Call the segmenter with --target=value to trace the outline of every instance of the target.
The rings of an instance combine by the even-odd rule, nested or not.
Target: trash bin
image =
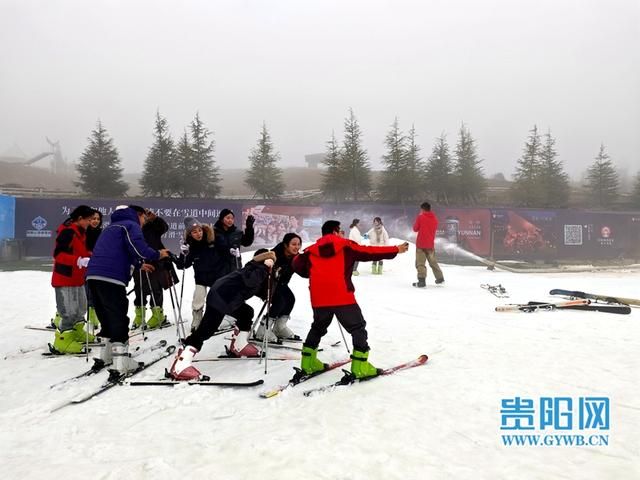
[[[22,259],[23,253],[23,240],[19,239],[4,239],[1,246],[0,253],[0,258],[4,261],[17,261]]]

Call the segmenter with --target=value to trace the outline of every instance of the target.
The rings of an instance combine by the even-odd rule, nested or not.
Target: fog
[[[176,1],[154,0],[120,1],[84,0],[52,1],[0,0],[0,155],[17,145],[28,157],[49,149],[44,136],[59,142],[69,162],[78,159],[98,118],[102,121],[118,147],[126,172],[140,172],[151,140],[155,111],[167,117],[174,137],[178,137],[197,113],[214,134],[217,163],[224,168],[243,167],[265,121],[283,166],[304,166],[304,154],[323,152],[333,130],[341,140],[344,120],[351,107],[359,121],[372,167],[380,168],[384,137],[395,117],[406,132],[414,123],[425,158],[430,154],[435,138],[445,132],[452,148],[463,121],[476,140],[487,176],[501,171],[509,179],[530,129],[535,123],[543,134],[550,128],[560,157],[572,177],[578,177],[597,154],[603,142],[616,166],[634,175],[640,168],[640,3],[636,0],[546,0],[531,2],[508,0],[332,1],[328,0]]]

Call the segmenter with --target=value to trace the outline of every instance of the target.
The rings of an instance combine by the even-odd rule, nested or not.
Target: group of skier
[[[161,237],[168,229],[167,223],[150,211],[138,206],[118,206],[111,216],[111,222],[88,249],[86,230],[96,211],[86,206],[77,207],[57,233],[53,279],[58,311],[62,319],[53,346],[62,353],[81,351],[83,341],[92,340],[82,328],[86,311],[86,298],[90,297],[101,327],[102,361],[111,367],[112,375],[125,375],[140,366],[128,353],[129,325],[126,288],[133,274],[136,294],[134,327],[158,328],[165,320],[162,305],[162,291],[178,282],[172,262],[180,269],[193,268],[196,285],[192,301],[192,328],[168,371],[175,380],[198,380],[202,375],[192,364],[193,357],[228,318],[235,326],[228,349],[229,356],[256,357],[262,354],[255,340],[251,339],[254,311],[246,301],[255,295],[264,300],[267,314],[260,318],[255,338],[262,341],[302,340],[287,326],[296,298],[288,285],[293,273],[309,279],[313,321],[302,347],[301,371],[311,375],[328,367],[317,358],[318,346],[334,316],[352,337],[353,347],[351,370],[356,379],[376,375],[380,372],[369,361],[366,322],[354,295],[355,288],[351,279],[359,261],[373,261],[372,274],[382,274],[382,262],[408,250],[408,243],[388,246],[388,235],[379,216],[374,219],[373,228],[367,233],[372,245],[364,245],[345,237],[338,221],[330,220],[323,223],[321,239],[301,252],[302,238],[295,233],[287,233],[272,250],[260,249],[243,268],[239,248],[251,246],[254,236],[252,215],[248,216],[244,231],[235,226],[235,216],[231,210],[223,208],[213,228],[191,217],[185,218],[185,236],[178,256],[171,254],[162,243]],[[152,307],[152,317],[146,321],[143,314],[149,296]],[[68,285],[62,285],[59,275],[68,275]],[[419,284],[422,277],[416,257]],[[356,218],[350,228],[357,228],[359,222]],[[415,224],[420,228],[420,215]]]

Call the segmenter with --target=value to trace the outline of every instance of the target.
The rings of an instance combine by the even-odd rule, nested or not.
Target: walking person
[[[421,204],[421,211],[416,218],[413,227],[413,231],[417,233],[415,266],[417,270],[417,283],[411,284],[415,287],[420,288],[425,288],[427,275],[426,262],[429,264],[435,277],[435,284],[442,284],[444,281],[444,277],[436,258],[434,241],[438,224],[438,220],[435,214],[431,210],[431,206],[427,201]]]
[[[133,275],[134,283],[134,296],[135,315],[133,324],[134,328],[144,327],[149,330],[159,328],[166,320],[163,305],[164,298],[163,291],[178,283],[178,277],[169,258],[154,261],[144,260],[145,269],[136,268]],[[166,221],[149,210],[145,210],[145,221],[142,230],[145,242],[154,250],[165,250],[161,237],[170,229]],[[150,304],[152,313],[150,319],[145,319],[147,302]]]
[[[253,308],[245,302],[253,296],[265,291],[265,284],[271,273],[276,257],[275,253],[262,249],[255,251],[255,256],[244,267],[229,274],[217,280],[207,294],[206,306],[203,318],[198,327],[184,341],[185,346],[179,350],[169,370],[170,376],[176,380],[195,380],[201,378],[201,374],[192,364],[193,357],[201,350],[203,343],[217,331],[225,315],[230,315],[237,320],[237,329],[234,334],[228,349],[229,354],[238,357],[260,357],[260,350],[248,341],[254,313]]]
[[[358,218],[354,218],[349,228],[349,240],[350,240],[356,243],[361,244],[363,240],[361,233],[358,227],[360,221]],[[359,276],[358,267],[359,262],[357,260],[353,266],[353,276]]]
[[[235,225],[235,217],[233,212],[229,209],[221,209],[218,221],[214,224],[215,240],[216,249],[220,256],[221,260],[218,278],[223,276],[242,267],[240,248],[242,246],[247,247],[252,245],[254,238],[254,227],[255,219],[252,214],[247,217],[245,231],[238,229]]]
[[[385,246],[389,244],[389,237],[387,232],[380,217],[375,217],[373,220],[373,227],[365,234],[369,239],[371,246]],[[372,274],[376,274],[381,275],[383,272],[383,260],[372,261]]]
[[[127,315],[129,305],[126,292],[127,285],[130,281],[134,267],[145,261],[154,261],[168,257],[169,253],[166,249],[154,250],[145,242],[142,229],[146,219],[146,212],[141,206],[118,206],[111,216],[111,224],[105,228],[97,241],[87,273],[87,278],[98,316],[101,320],[101,335],[106,345],[103,350],[102,359],[106,364],[111,364],[113,359],[112,376],[122,376],[139,367],[137,363],[128,355],[129,319]]]
[[[181,253],[175,262],[178,269],[185,269],[193,266],[195,282],[195,287],[192,302],[192,320],[191,331],[195,330],[202,320],[207,292],[217,279],[221,269],[220,265],[221,259],[215,247],[215,236],[214,231],[209,225],[201,224],[196,218],[188,217],[184,219],[185,229],[185,238],[183,243],[180,247]]]
[[[357,261],[370,261],[394,258],[397,254],[407,252],[408,242],[395,246],[363,246],[340,236],[340,223],[335,220],[329,220],[322,225],[322,236],[316,243],[305,249],[303,254],[297,255],[293,261],[293,267],[296,273],[309,279],[309,285],[313,315],[313,322],[303,345],[301,369],[306,375],[326,369],[326,365],[317,359],[317,351],[321,338],[325,335],[334,315],[352,337],[353,349],[351,371],[356,378],[362,378],[379,375],[379,371],[368,361],[369,353],[368,337],[365,320],[354,295],[355,289],[351,279],[352,265]]]
[[[301,238],[298,234],[291,232],[285,234],[282,241],[272,249],[276,256],[274,271],[275,275],[275,284],[273,289],[269,314],[269,323],[272,327],[268,335],[268,342],[276,342],[280,340],[300,340],[299,336],[294,333],[287,325],[290,319],[290,315],[295,304],[295,297],[288,284],[294,272],[292,264],[293,260],[299,252],[302,242]],[[266,332],[266,314],[261,320],[254,337],[262,341]]]
[[[95,337],[84,330],[85,317],[87,310],[87,300],[85,290],[85,270],[89,262],[90,253],[86,245],[86,230],[94,213],[91,207],[84,205],[80,205],[71,212],[69,217],[58,227],[53,255],[54,261],[51,284],[55,291],[57,315],[61,318],[59,324],[55,331],[52,348],[59,354],[69,354],[82,352],[85,341],[93,341]]]

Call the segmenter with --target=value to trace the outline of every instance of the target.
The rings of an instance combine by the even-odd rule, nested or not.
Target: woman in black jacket
[[[199,325],[203,315],[203,311],[208,290],[219,277],[219,273],[223,270],[221,257],[215,247],[215,232],[209,225],[203,224],[193,217],[188,217],[184,220],[185,226],[185,242],[180,246],[181,254],[174,260],[178,269],[184,269],[194,266],[195,288],[192,301],[192,323],[191,330],[194,331]]]
[[[136,314],[134,320],[134,327],[141,327],[145,322],[144,316],[147,303],[147,297],[150,297],[152,315],[146,322],[146,328],[153,329],[160,327],[166,319],[163,309],[163,290],[168,289],[178,283],[178,277],[169,258],[163,259],[151,262],[145,262],[152,266],[152,272],[142,271],[137,267],[133,276],[135,285],[134,289],[135,297],[134,302]],[[144,239],[150,247],[156,250],[165,250],[161,237],[169,230],[169,226],[165,220],[157,216],[148,209],[145,213],[146,220],[142,228]]]
[[[254,230],[253,226],[255,221],[254,217],[250,214],[247,218],[244,232],[236,227],[234,223],[235,219],[234,213],[228,209],[223,209],[220,214],[218,221],[214,224],[215,240],[215,247],[221,259],[218,277],[219,278],[242,267],[240,252],[240,246],[248,247],[252,245],[254,238]]]
[[[294,333],[287,325],[290,315],[295,303],[295,297],[288,284],[293,274],[292,261],[301,248],[301,237],[295,233],[286,233],[283,238],[282,242],[276,245],[272,250],[276,255],[276,261],[274,269],[275,275],[275,282],[269,312],[269,324],[272,328],[268,335],[268,341],[275,342],[279,340],[300,340],[299,336]],[[265,332],[265,318],[263,317],[255,334],[256,338],[263,340]]]
[[[217,280],[207,294],[206,307],[202,321],[196,330],[184,340],[185,347],[180,349],[169,370],[170,376],[176,380],[192,380],[200,378],[201,374],[192,364],[193,357],[202,347],[203,343],[217,331],[225,315],[229,315],[237,319],[237,329],[228,348],[229,355],[240,357],[256,357],[260,356],[260,350],[248,340],[254,312],[252,307],[246,303],[248,299],[264,290],[274,264],[275,254],[264,249],[256,251],[254,258],[246,266],[227,275]]]

